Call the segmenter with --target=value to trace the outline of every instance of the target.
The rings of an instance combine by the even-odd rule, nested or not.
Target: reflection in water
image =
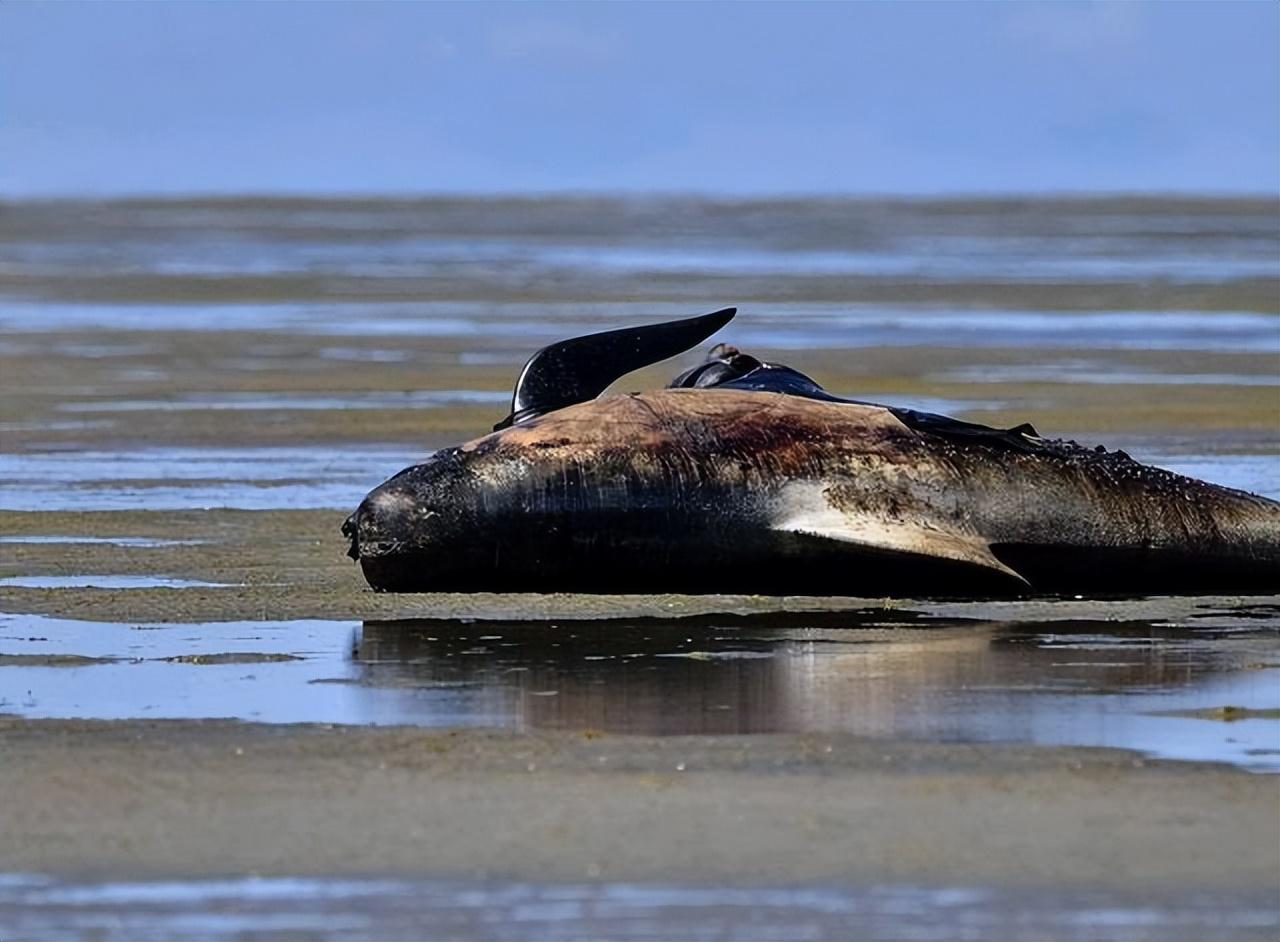
[[[0,711],[34,717],[123,718],[233,718],[270,723],[406,724],[439,727],[590,730],[653,735],[795,733],[844,733],[891,741],[1007,742],[1127,747],[1173,758],[1224,760],[1257,769],[1280,770],[1280,606],[1257,602],[1199,606],[1174,628],[1155,621],[1001,621],[973,618],[983,605],[938,604],[925,611],[870,609],[852,612],[592,621],[399,621],[395,622],[257,621],[137,625],[29,615],[0,615]]]
[[[1280,767],[1280,723],[1265,717],[1227,724],[1153,714],[1231,705],[1267,710],[1280,706],[1274,665],[1243,666],[1240,653],[1252,644],[1274,654],[1274,631],[1166,628],[1143,622],[1012,623],[922,619],[917,614],[878,611],[817,615],[656,620],[565,621],[560,623],[436,621],[366,622],[354,656],[361,687],[404,692],[397,710],[409,721],[652,734],[842,732],[873,737],[963,741],[1005,741],[1122,746],[1182,757],[1229,758],[1257,767]],[[1236,642],[1224,648],[1224,633]]]
[[[652,619],[546,622],[391,621],[365,623],[357,655],[364,683],[381,687],[451,686],[474,696],[474,708],[486,714],[506,714],[508,723],[534,728],[599,728],[607,731],[649,734],[764,733],[813,729],[806,715],[807,687],[828,672],[823,666],[881,648],[873,641],[894,625],[918,621],[913,612],[893,620],[878,612],[875,624],[857,612],[826,615],[721,617],[669,620]],[[960,622],[930,622],[929,645],[984,645],[981,636],[965,632],[949,640],[938,633]],[[896,652],[916,647],[898,640],[887,646]]]

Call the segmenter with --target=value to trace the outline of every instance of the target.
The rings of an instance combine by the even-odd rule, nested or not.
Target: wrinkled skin
[[[371,586],[390,591],[454,590],[984,596],[1041,593],[1271,592],[1280,587],[1280,503],[1143,466],[1123,455],[1038,440],[1031,449],[913,426],[882,406],[814,400],[772,392],[687,388],[604,398],[560,409],[435,455],[372,490],[343,528]]]

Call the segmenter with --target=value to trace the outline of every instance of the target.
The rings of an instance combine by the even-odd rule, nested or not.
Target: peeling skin
[[[1280,503],[1137,464],[1122,452],[1093,451],[1069,442],[1043,442],[1026,452],[909,428],[883,407],[820,402],[781,394],[708,389],[674,389],[602,398],[554,412],[440,453],[373,490],[349,523],[354,552],[374,587],[405,591],[488,588],[599,591],[680,591],[842,594],[871,590],[966,596],[1025,592],[1274,590],[1280,566]]]

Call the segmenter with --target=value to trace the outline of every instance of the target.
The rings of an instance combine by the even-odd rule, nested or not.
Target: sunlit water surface
[[[1280,659],[1274,644],[1280,613],[1274,606],[1245,604],[1230,610],[1204,609],[1208,627],[1172,627],[1155,622],[1080,621],[997,622],[923,617],[909,608],[844,613],[552,622],[421,621],[417,622],[269,621],[125,625],[26,615],[0,615],[0,711],[35,717],[137,718],[235,718],[263,722],[305,722],[606,731],[655,735],[837,732],[890,740],[1026,743],[1123,747],[1166,758],[1222,760],[1259,771],[1280,770]]]

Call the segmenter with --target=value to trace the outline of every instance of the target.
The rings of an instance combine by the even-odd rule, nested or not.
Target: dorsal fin
[[[736,313],[736,308],[727,308],[710,314],[644,326],[616,329],[561,341],[538,350],[523,367],[514,389],[511,414],[495,426],[496,431],[541,414],[593,399],[619,378],[628,373],[676,355],[702,342],[728,323]]]

